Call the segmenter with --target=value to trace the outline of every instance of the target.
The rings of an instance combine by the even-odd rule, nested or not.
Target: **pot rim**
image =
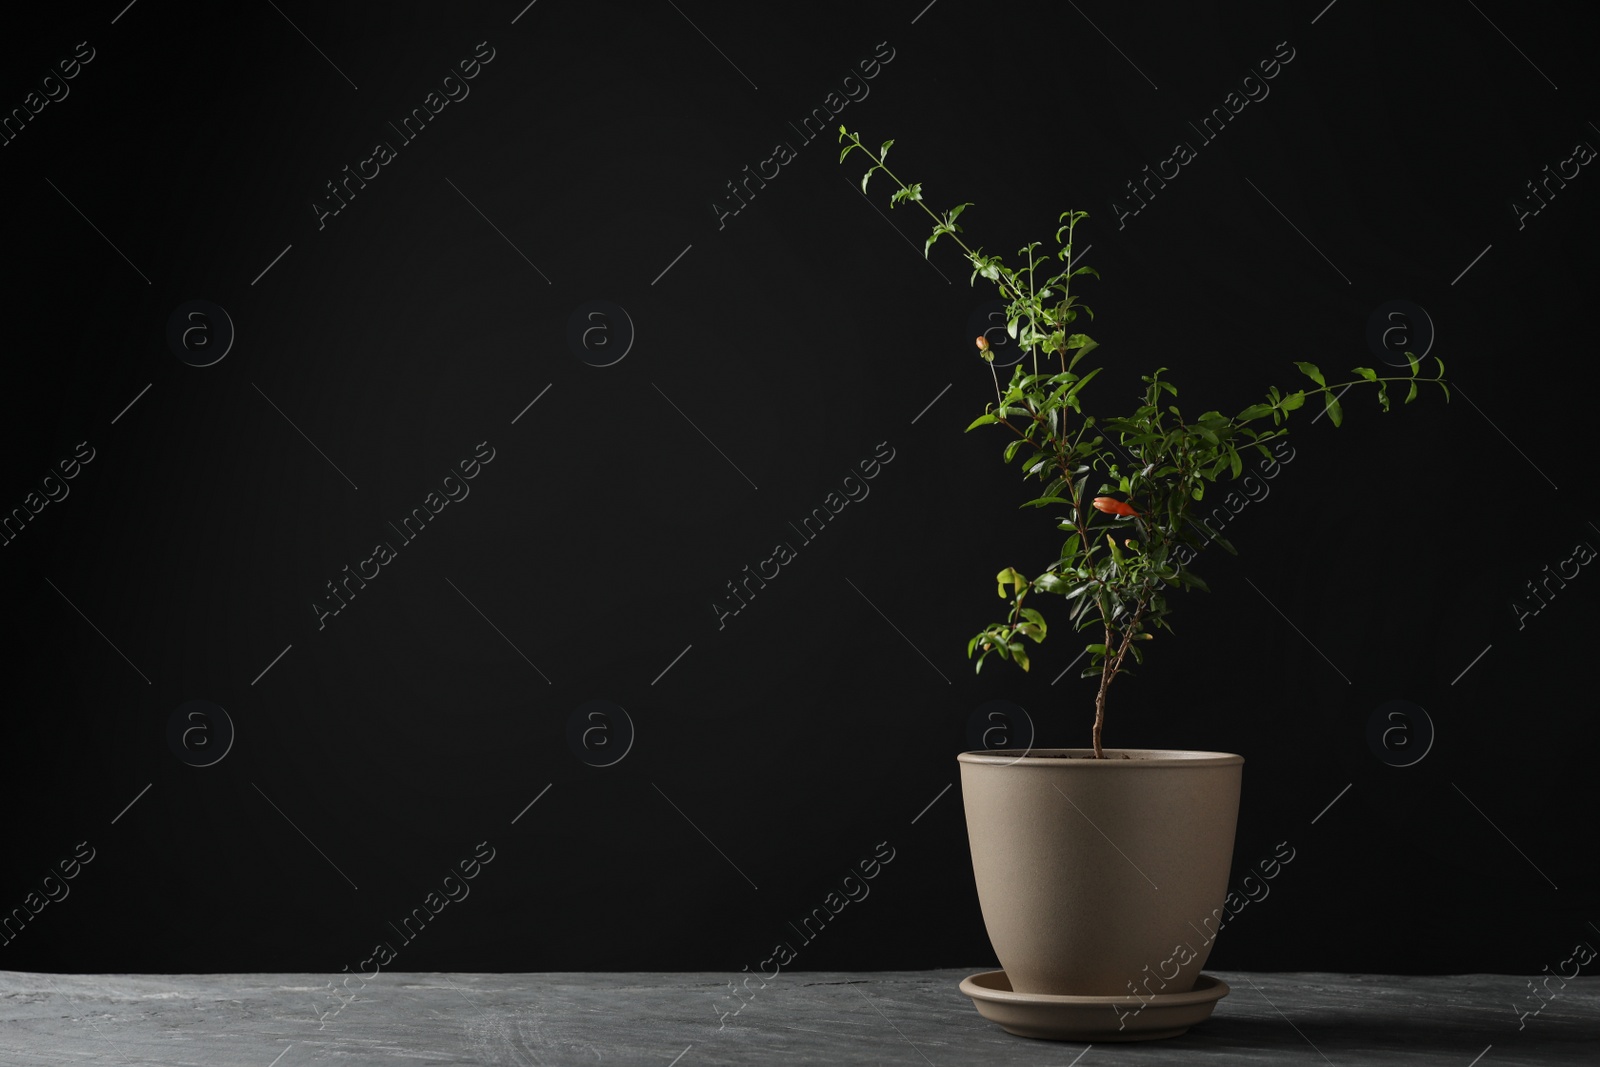
[[[1080,759],[1062,760],[1061,756],[1092,756],[1093,748],[1040,748],[1019,749],[996,749],[961,752],[957,757],[959,763],[992,766],[1056,767],[1111,769],[1196,767],[1201,766],[1240,766],[1245,759],[1239,754],[1210,751],[1121,748],[1101,748],[1104,754],[1114,757],[1125,754],[1130,758]]]

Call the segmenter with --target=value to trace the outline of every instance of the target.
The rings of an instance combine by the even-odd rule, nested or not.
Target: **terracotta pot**
[[[1088,748],[965,752],[958,757],[977,890],[988,936],[1014,991],[1029,994],[1099,996],[1190,992],[1206,961],[1222,918],[1235,834],[1244,758],[1231,753],[1107,748],[1099,761]]]

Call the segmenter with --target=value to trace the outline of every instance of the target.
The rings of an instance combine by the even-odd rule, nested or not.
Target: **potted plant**
[[[1406,384],[1409,404],[1423,380],[1445,386],[1443,362],[1429,379],[1410,352],[1410,374],[1386,376],[1359,366],[1350,382],[1329,383],[1309,361],[1295,364],[1311,385],[1287,393],[1270,387],[1264,399],[1231,416],[1213,410],[1185,418],[1163,366],[1144,374],[1142,403],[1125,414],[1094,413],[1084,406],[1086,388],[1101,369],[1078,370],[1097,342],[1073,327],[1081,312],[1093,315],[1073,291],[1073,280],[1098,271],[1073,262],[1073,234],[1086,211],[1061,213],[1053,256],[1035,241],[1018,250],[1026,265],[1016,269],[962,240],[958,219],[970,202],[939,213],[924,204],[921,183],[905,184],[885,165],[890,139],[875,153],[841,125],[841,163],[857,149],[873,159],[860,184],[881,170],[897,185],[889,203],[916,202],[934,221],[924,252],[945,235],[957,242],[978,277],[994,282],[1007,307],[1007,331],[1023,353],[1002,385],[987,338],[975,338],[978,355],[990,363],[996,398],[966,429],[995,425],[1011,432],[1002,456],[1042,484],[1022,506],[1047,510],[1064,536],[1059,556],[1028,576],[1008,565],[995,576],[1009,611],[970,639],[966,648],[978,671],[991,655],[1030,668],[1027,644],[1045,640],[1048,622],[1029,597],[1060,596],[1067,623],[1090,633],[1084,677],[1099,677],[1089,748],[962,752],[958,757],[976,882],[985,925],[1003,971],[971,977],[962,986],[983,1012],[1017,1034],[1090,1040],[1124,1040],[1175,1035],[1206,1016],[1227,986],[1201,974],[1221,915],[1233,849],[1243,758],[1233,753],[1103,748],[1106,701],[1114,681],[1142,659],[1156,630],[1169,630],[1170,591],[1207,588],[1188,564],[1206,547],[1234,547],[1191,513],[1214,482],[1238,477],[1251,450],[1268,457],[1290,414],[1317,398],[1336,427],[1343,419],[1336,393],[1351,384],[1370,384],[1387,412],[1390,384]]]

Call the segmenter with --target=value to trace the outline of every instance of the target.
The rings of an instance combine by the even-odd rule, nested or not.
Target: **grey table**
[[[482,1064],[505,1065],[628,1064],[687,1067],[717,1064],[1096,1065],[1127,1064],[1439,1065],[1445,1067],[1600,1064],[1600,978],[1577,978],[1554,990],[1535,1015],[1525,978],[1491,975],[1437,977],[1215,972],[1233,988],[1209,1021],[1177,1039],[1140,1044],[1057,1043],[1013,1037],[980,1017],[956,984],[979,967],[935,971],[831,973],[784,972],[744,1003],[731,1000],[728,973],[383,974],[364,985],[356,978],[343,1005],[329,994],[329,975],[56,975],[0,971],[0,1064],[10,1067],[80,1063],[212,1067],[299,1067],[306,1064]]]

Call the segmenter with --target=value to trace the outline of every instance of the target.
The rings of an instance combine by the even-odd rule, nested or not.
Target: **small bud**
[[[989,348],[989,344],[984,336],[980,336],[976,338],[975,343],[977,347],[980,351],[987,351]]]

